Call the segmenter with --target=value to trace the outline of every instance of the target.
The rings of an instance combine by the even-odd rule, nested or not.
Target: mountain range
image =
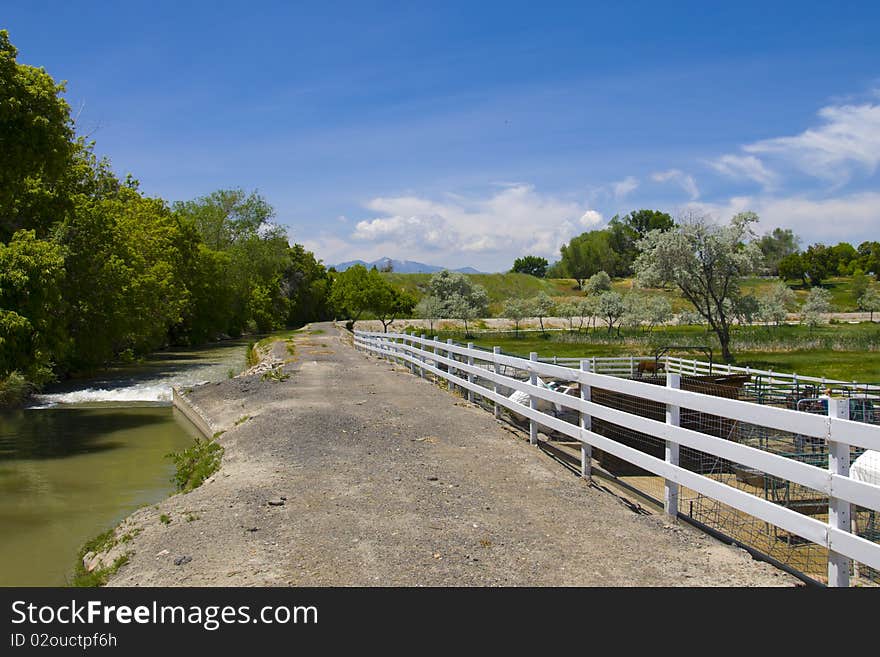
[[[344,271],[350,267],[359,264],[365,266],[368,270],[374,266],[380,270],[386,269],[390,266],[392,271],[396,273],[432,273],[444,270],[450,268],[438,266],[407,260],[399,260],[383,257],[369,263],[361,260],[356,260],[340,263],[334,266],[337,271]],[[462,267],[464,268],[452,269],[450,271],[469,274],[483,273],[472,267]]]

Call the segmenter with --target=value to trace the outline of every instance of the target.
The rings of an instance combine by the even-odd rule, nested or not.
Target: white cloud
[[[778,181],[778,175],[770,170],[756,157],[752,155],[743,156],[739,155],[726,154],[709,163],[712,167],[722,174],[734,178],[745,178],[757,182],[766,189],[774,187]]]
[[[581,225],[587,228],[593,228],[603,221],[603,217],[600,212],[591,209],[586,211],[580,218],[579,221]]]
[[[841,241],[849,241],[857,244],[861,241],[875,238],[877,225],[880,221],[880,192],[861,192],[832,198],[814,199],[801,195],[782,197],[765,196],[745,197],[733,197],[723,203],[689,203],[684,210],[691,210],[710,215],[718,221],[726,222],[736,213],[748,210],[756,212],[761,220],[756,230],[761,234],[777,227],[790,228],[797,234],[803,237],[805,243],[822,242],[834,244]]]
[[[441,201],[416,196],[376,197],[364,204],[375,216],[357,223],[350,239],[394,257],[423,258],[432,263],[456,266],[474,261],[482,268],[506,268],[516,256],[532,254],[554,259],[558,257],[560,246],[585,229],[594,228],[604,220],[602,214],[584,204],[540,194],[530,185],[519,183],[510,185],[481,198],[470,198],[448,195]]]
[[[629,176],[622,180],[612,184],[613,193],[616,199],[623,199],[639,187],[639,180],[633,176]]]
[[[822,108],[818,114],[824,123],[816,128],[810,128],[797,135],[767,139],[744,146],[744,152],[776,158],[817,178],[825,179],[839,185],[850,180],[855,170],[861,170],[872,175],[880,164],[880,103],[867,103],[859,105],[832,105]]]
[[[679,185],[689,196],[691,200],[696,200],[700,194],[695,180],[692,176],[677,169],[671,169],[666,171],[656,172],[651,175],[652,180],[663,183],[668,182],[672,182]]]

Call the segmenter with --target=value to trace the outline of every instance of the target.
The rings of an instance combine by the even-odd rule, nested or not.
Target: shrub
[[[180,452],[167,454],[167,458],[171,458],[176,466],[176,471],[172,478],[179,492],[187,492],[199,486],[209,477],[219,469],[223,453],[223,448],[213,440],[203,440],[196,438],[195,443],[189,448]]]

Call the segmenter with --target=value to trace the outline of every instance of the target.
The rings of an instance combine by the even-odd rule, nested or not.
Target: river
[[[0,586],[62,586],[69,580],[78,549],[85,541],[111,527],[142,505],[156,503],[175,490],[170,480],[175,468],[166,454],[188,447],[199,432],[171,404],[171,387],[220,380],[245,368],[246,341],[234,341],[199,349],[159,352],[139,365],[117,369],[96,378],[66,382],[36,397],[30,408],[0,412]]]

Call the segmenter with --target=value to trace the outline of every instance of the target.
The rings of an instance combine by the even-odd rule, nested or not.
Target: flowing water
[[[38,396],[31,408],[0,412],[0,586],[63,586],[70,577],[77,551],[86,540],[111,527],[140,506],[158,502],[174,490],[170,480],[175,468],[166,454],[188,447],[199,433],[171,404],[171,387],[224,379],[230,371],[238,372],[245,367],[245,342],[238,341],[196,350],[160,352],[141,365],[117,369],[98,378],[65,383]]]

